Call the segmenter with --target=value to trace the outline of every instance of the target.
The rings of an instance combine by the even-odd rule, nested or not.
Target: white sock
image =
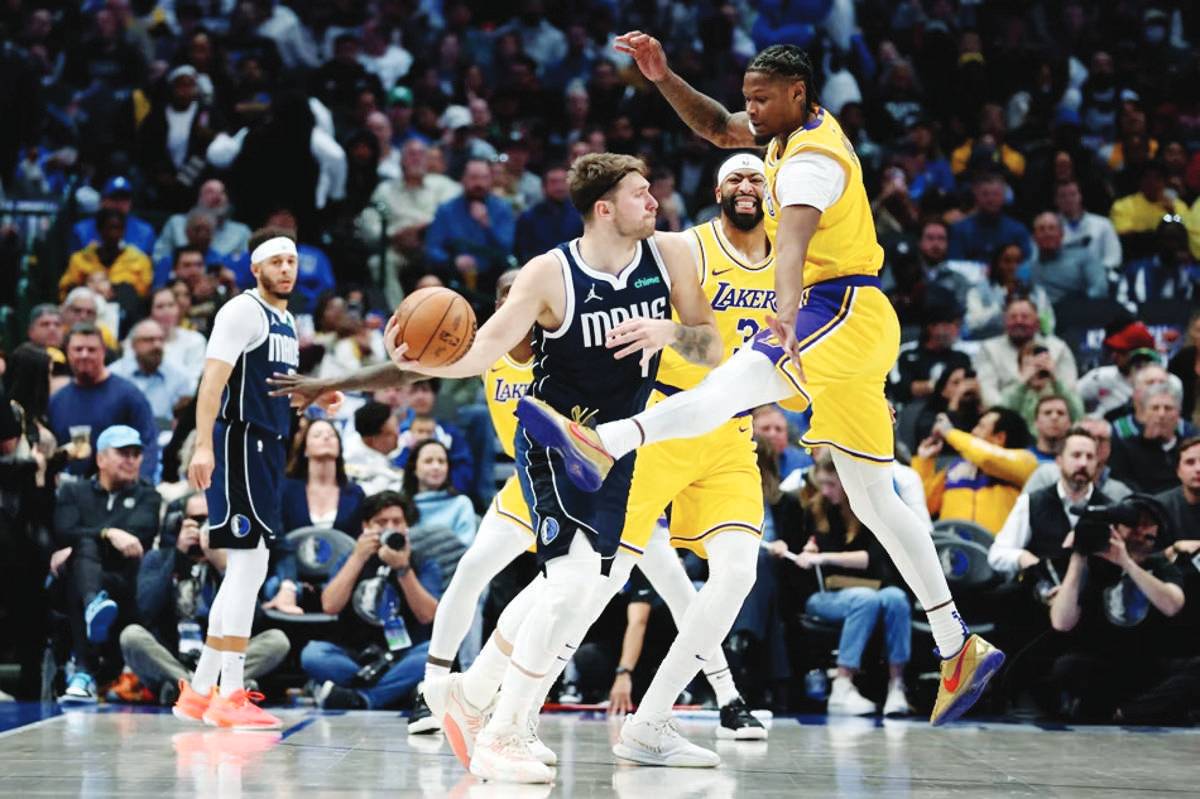
[[[698,436],[715,429],[737,413],[794,396],[796,391],[765,356],[749,347],[744,347],[725,363],[715,369],[695,388],[673,395],[634,417],[598,425],[597,432],[605,448],[615,459],[641,446],[663,440]]]
[[[215,684],[220,674],[222,662],[222,652],[205,645],[202,650],[195,672],[190,683],[192,690],[206,696]]]
[[[700,669],[710,667],[709,660],[731,628],[744,601],[755,581],[759,546],[757,538],[741,532],[727,531],[716,535],[705,544],[709,557],[710,577],[688,609],[679,627],[679,633],[659,667],[635,715],[640,721],[669,714],[676,698]]]
[[[495,631],[485,644],[479,655],[463,677],[463,691],[468,701],[474,706],[481,709],[487,706],[491,701],[504,678],[509,666],[509,656],[503,653],[496,642]]]
[[[235,692],[244,688],[244,671],[245,653],[225,651],[221,653],[220,696],[229,697]]]
[[[678,629],[682,623],[688,608],[697,595],[697,591],[687,574],[675,551],[669,544],[669,532],[660,526],[655,531],[648,542],[642,558],[636,564],[667,606]],[[704,673],[716,696],[719,706],[727,705],[739,696],[738,691],[722,649],[719,645],[710,655]]]
[[[423,681],[427,683],[432,680],[448,677],[450,674],[450,668],[446,666],[433,664],[426,662],[424,672]]]
[[[528,547],[530,536],[514,523],[500,516],[493,503],[483,518],[473,542],[458,564],[452,580],[439,600],[429,643],[429,657],[448,662],[453,661],[470,629],[480,597],[492,579]],[[425,676],[426,680],[449,674],[449,666],[426,665]]]
[[[927,613],[938,650],[945,657],[951,657],[960,650],[965,639],[966,629],[954,606],[949,588],[932,540],[931,531],[901,499],[895,491],[892,464],[876,464],[858,460],[837,449],[831,448],[835,467],[853,512],[866,528],[873,532],[892,560],[923,608],[938,608]]]

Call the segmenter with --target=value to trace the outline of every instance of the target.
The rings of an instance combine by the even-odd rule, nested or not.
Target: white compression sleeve
[[[959,651],[965,638],[966,630],[954,606],[949,588],[932,540],[930,527],[922,523],[894,491],[892,466],[873,464],[858,460],[832,447],[834,464],[853,513],[869,529],[874,533],[927,613],[938,649],[946,657]]]
[[[668,715],[677,697],[701,667],[708,669],[709,658],[729,632],[756,578],[759,538],[740,531],[725,531],[714,536],[705,543],[709,558],[709,578],[687,610],[679,626],[679,633],[655,675],[635,715],[642,720]]]
[[[668,531],[660,526],[655,531],[638,563],[638,567],[667,606],[678,628],[682,623],[688,609],[698,593],[674,549],[670,546]],[[722,648],[719,644],[709,656],[704,668],[705,677],[713,687],[719,706],[723,706],[737,698],[738,693],[732,678],[732,674]]]
[[[267,573],[269,556],[264,540],[260,539],[258,548],[248,550],[227,549],[227,566],[219,591],[223,595],[221,611],[221,637],[225,639],[236,638],[250,639],[258,595]],[[227,648],[222,654],[220,688],[222,696],[228,696],[243,687],[244,651],[231,651]]]
[[[739,412],[788,398],[796,394],[794,387],[775,367],[767,357],[747,346],[714,370],[696,387],[672,396],[630,419],[624,419],[598,425],[597,431],[605,448],[615,459],[641,446],[668,439],[696,437],[715,429]]]
[[[429,657],[443,661],[453,661],[471,624],[478,601],[493,578],[527,548],[531,540],[530,535],[517,525],[499,514],[493,504],[485,514],[474,540],[459,562],[453,578],[439,601],[429,644]],[[426,679],[432,677],[427,668]]]
[[[465,673],[463,679],[463,689],[467,699],[477,708],[484,708],[489,704],[501,685],[508,667],[513,645],[527,616],[539,604],[546,582],[543,575],[539,575],[506,605],[497,622],[496,627],[474,662]],[[501,648],[500,640],[504,641],[504,649]]]

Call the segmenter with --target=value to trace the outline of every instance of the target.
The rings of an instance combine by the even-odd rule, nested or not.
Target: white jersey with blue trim
[[[217,313],[205,356],[231,364],[233,368],[222,397],[217,418],[226,423],[252,425],[279,436],[287,436],[290,431],[292,412],[288,397],[271,397],[267,379],[276,373],[292,374],[299,367],[299,348],[295,320],[290,312],[277,310],[266,303],[254,289],[243,293],[226,303]]]

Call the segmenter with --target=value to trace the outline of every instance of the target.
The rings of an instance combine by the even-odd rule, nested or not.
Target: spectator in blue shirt
[[[104,188],[100,204],[100,209],[117,209],[125,215],[126,229],[123,237],[126,243],[136,247],[144,253],[152,253],[157,235],[153,226],[144,220],[132,214],[132,185],[125,177],[117,176],[110,179]],[[72,252],[82,250],[93,242],[100,241],[95,216],[82,220],[75,224],[72,230]]]
[[[474,540],[477,529],[477,519],[470,499],[456,492],[450,483],[451,461],[448,449],[437,439],[428,439],[413,446],[405,468],[403,483],[405,494],[413,498],[421,515],[420,528],[425,529],[446,529],[465,547],[469,547]]]
[[[86,457],[70,460],[67,469],[73,474],[82,476],[94,471],[96,441],[102,431],[113,425],[127,425],[138,431],[142,442],[143,458],[140,469],[141,477],[155,483],[159,461],[159,449],[157,443],[157,426],[149,403],[135,385],[111,373],[104,363],[105,348],[100,331],[94,325],[80,324],[73,328],[66,339],[67,358],[73,374],[73,381],[55,394],[50,400],[49,411],[50,429],[60,443],[70,442],[74,437],[73,432],[87,436],[89,447]]]
[[[462,178],[463,194],[443,204],[438,208],[427,232],[425,253],[431,265],[445,271],[459,275],[467,287],[492,292],[498,275],[509,267],[514,242],[515,222],[510,205],[492,192],[492,175],[490,165],[479,158],[467,161]]]
[[[196,383],[177,368],[164,362],[165,336],[162,327],[152,319],[145,319],[134,326],[129,337],[130,347],[125,356],[112,364],[111,373],[131,382],[140,390],[149,403],[159,431],[172,430],[176,409],[192,399],[196,389]]]
[[[542,254],[562,243],[582,235],[583,230],[582,217],[569,201],[566,165],[556,164],[547,168],[543,177],[542,186],[545,198],[524,212],[517,220],[515,238],[515,252],[519,263],[523,264],[535,256]]]
[[[465,434],[453,424],[434,418],[434,410],[441,382],[435,379],[421,381],[406,388],[405,402],[408,407],[399,416],[401,434],[396,455],[392,464],[403,469],[406,465],[410,451],[417,443],[428,438],[436,438],[450,451],[451,469],[450,478],[455,490],[468,495],[472,494],[475,484],[474,460],[471,456],[472,449]]]
[[[1056,213],[1047,211],[1035,217],[1033,236],[1038,251],[1018,269],[1018,278],[1023,282],[1041,287],[1053,305],[1066,300],[1101,299],[1107,297],[1108,289],[1107,274],[1103,264],[1080,249],[1063,249],[1063,224]]]
[[[306,299],[303,312],[310,312],[316,307],[317,299],[322,293],[336,291],[336,281],[331,260],[323,250],[309,244],[298,243],[297,276],[295,290]],[[250,252],[244,252],[234,261],[233,266],[239,288],[245,290],[256,286],[256,280],[250,270]],[[297,221],[293,212],[284,207],[272,212],[265,221],[265,226],[297,231]]]
[[[1030,233],[1019,221],[1003,213],[1006,185],[1004,178],[997,173],[985,172],[976,176],[971,184],[976,207],[974,213],[951,226],[950,231],[949,258],[957,260],[969,260],[986,263],[998,248],[1007,244],[1015,244],[1021,248],[1023,258],[1028,258],[1030,253]]]
[[[1119,285],[1117,299],[1127,305],[1164,300],[1192,300],[1200,296],[1200,262],[1193,258],[1189,249],[1189,238],[1187,229],[1177,216],[1167,216],[1159,225],[1156,232],[1156,252],[1148,257],[1133,259],[1125,264],[1123,280]]]

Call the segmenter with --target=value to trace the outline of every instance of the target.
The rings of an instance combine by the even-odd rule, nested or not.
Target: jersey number
[[[742,335],[742,339],[741,344],[733,349],[733,352],[737,352],[739,348],[749,343],[760,331],[761,327],[757,320],[750,318],[742,318],[736,323],[736,328]]]

